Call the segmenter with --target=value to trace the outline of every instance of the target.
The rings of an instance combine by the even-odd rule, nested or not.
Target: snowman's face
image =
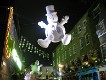
[[[54,23],[58,21],[58,16],[55,14],[48,14],[47,16],[47,20],[49,24],[52,23]]]

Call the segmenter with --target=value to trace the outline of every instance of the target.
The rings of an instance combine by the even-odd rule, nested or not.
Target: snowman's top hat
[[[57,14],[57,12],[55,12],[54,5],[50,5],[46,6],[46,12],[47,12],[46,16],[50,14]]]

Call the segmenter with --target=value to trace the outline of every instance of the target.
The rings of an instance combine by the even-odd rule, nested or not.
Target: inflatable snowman
[[[38,39],[38,41],[37,41],[40,46],[44,48],[48,48],[48,47],[51,42],[56,43],[60,41],[61,41],[63,45],[68,45],[70,42],[71,38],[71,34],[66,34],[66,33],[65,29],[64,24],[67,23],[67,22],[69,18],[69,16],[65,16],[61,21],[62,22],[58,22],[58,19],[57,12],[55,12],[54,5],[49,5],[45,7],[47,8],[46,9],[47,15],[46,13],[48,24],[47,26],[43,21],[38,22],[38,24],[40,27],[45,29],[45,33],[46,37],[45,39]]]
[[[39,61],[37,59],[34,65],[31,65],[31,74],[37,73],[38,74],[42,73],[40,71],[40,68],[44,65],[40,64],[42,65],[39,65]]]

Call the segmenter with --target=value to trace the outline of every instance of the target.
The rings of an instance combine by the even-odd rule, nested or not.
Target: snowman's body
[[[66,34],[66,33],[65,29],[63,25],[66,23],[67,23],[67,22],[69,18],[68,16],[65,16],[59,24],[58,19],[58,17],[56,13],[57,12],[53,12],[54,10],[54,6],[52,5],[50,5],[46,7],[47,15],[46,13],[48,24],[47,26],[43,21],[39,22],[38,23],[39,26],[41,26],[41,28],[45,28],[45,33],[46,37],[43,41],[43,39],[38,39],[38,43],[41,47],[46,48],[48,47],[51,42],[55,43],[61,41],[62,41],[63,45],[65,45],[69,44],[69,43],[71,39],[71,35],[70,34]]]
[[[49,28],[45,31],[46,37],[50,37],[50,40],[55,43],[56,42],[62,41],[60,40],[64,37],[65,33],[65,29],[61,24],[60,26],[58,22],[57,24],[52,25],[48,25],[48,27],[52,26],[53,27],[49,29]],[[49,34],[49,35],[48,36],[48,34]]]

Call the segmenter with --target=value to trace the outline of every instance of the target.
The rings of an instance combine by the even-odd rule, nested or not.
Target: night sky
[[[45,7],[48,5],[54,5],[55,9],[55,10],[57,13],[59,20],[60,21],[63,16],[68,15],[69,15],[70,19],[69,17],[68,23],[67,23],[64,25],[66,30],[66,33],[69,33],[70,31],[77,22],[83,15],[88,9],[93,2],[94,1],[96,0],[15,0],[15,2],[12,2],[12,0],[8,0],[10,1],[6,1],[8,2],[3,4],[3,5],[7,5],[9,2],[9,6],[11,3],[14,7],[14,14],[17,18],[18,23],[20,24],[16,25],[16,27],[18,27],[20,31],[19,30],[19,35],[22,35],[23,36],[34,45],[38,47],[40,49],[50,54],[54,51],[60,42],[58,43],[51,43],[49,47],[46,49],[45,49],[41,47],[37,44],[37,40],[41,38],[42,39],[46,38],[45,37],[45,34],[44,29],[41,28],[36,24],[40,21],[45,21],[43,22],[47,23],[46,16],[45,17],[46,11]],[[32,53],[24,52],[26,53],[22,53],[24,54],[28,64],[25,65],[31,65],[29,64],[34,63],[35,59],[36,60],[34,56],[36,56]],[[40,61],[46,65],[48,65],[49,62],[48,61],[44,62],[42,61],[45,61],[41,59]]]

